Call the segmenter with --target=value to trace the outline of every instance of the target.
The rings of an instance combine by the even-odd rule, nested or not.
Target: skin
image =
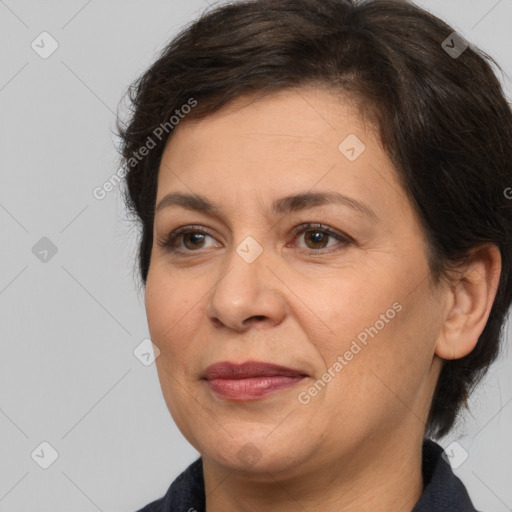
[[[320,87],[281,91],[265,97],[245,96],[200,121],[181,121],[166,146],[160,166],[156,204],[169,192],[200,193],[220,207],[218,216],[170,205],[155,214],[153,251],[146,286],[146,309],[151,338],[160,351],[156,364],[165,402],[180,431],[203,457],[207,512],[253,511],[411,511],[422,493],[421,448],[428,411],[443,359],[463,357],[473,349],[487,321],[500,274],[500,253],[494,246],[482,247],[462,270],[466,277],[434,286],[428,270],[425,238],[417,218],[370,123],[364,122],[352,102]],[[236,402],[216,397],[200,376],[211,363],[228,360],[238,363],[256,359],[302,370],[309,376],[297,385],[252,402]],[[270,209],[271,201],[291,193],[336,191],[371,206],[378,219],[369,219],[347,206],[330,204],[274,216]],[[300,402],[297,394],[310,388],[348,350],[358,334],[373,325],[397,302],[402,309],[355,355],[307,405]],[[178,227],[200,225],[209,231],[205,237],[177,237],[179,254],[159,245]],[[354,239],[346,244],[326,235],[319,244],[312,231],[292,232],[304,222],[319,223]],[[337,147],[350,134],[356,134],[367,148],[355,161],[349,161]],[[264,251],[250,264],[235,250],[250,235]]]

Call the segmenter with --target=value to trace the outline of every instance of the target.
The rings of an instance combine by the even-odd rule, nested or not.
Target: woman
[[[126,172],[126,200],[142,227],[138,259],[151,338],[159,353],[156,363],[164,398],[177,427],[202,456],[173,482],[165,496],[144,507],[142,511],[403,511],[475,511],[463,483],[453,473],[435,439],[449,432],[472,389],[498,355],[501,328],[512,300],[512,209],[506,190],[512,182],[512,114],[486,54],[470,46],[445,23],[411,3],[398,0],[256,0],[217,7],[186,28],[130,90],[134,108],[129,122],[120,128]]]

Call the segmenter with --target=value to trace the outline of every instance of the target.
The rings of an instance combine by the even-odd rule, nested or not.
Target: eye
[[[346,235],[336,232],[321,224],[317,223],[306,223],[299,226],[294,230],[293,239],[294,244],[298,238],[303,234],[306,245],[306,251],[312,253],[320,253],[323,249],[341,244],[342,248],[353,242],[352,238]],[[207,237],[214,240],[213,236],[209,234],[207,230],[201,226],[184,226],[170,233],[164,240],[158,241],[158,245],[172,252],[198,252],[198,250],[208,248],[206,244]],[[338,241],[338,244],[333,244],[329,245],[329,240]]]
[[[310,249],[314,252],[318,252],[323,249],[337,245],[345,246],[353,241],[351,238],[345,235],[338,233],[323,225],[318,223],[307,223],[298,227],[295,231],[294,242],[302,236],[306,245],[306,249]],[[328,245],[329,240],[337,241],[342,243]]]
[[[171,251],[193,252],[197,249],[201,249],[205,248],[205,241],[207,237],[213,238],[202,226],[185,226],[170,233],[166,239],[158,242],[159,245]],[[181,239],[184,248],[178,246],[182,244],[177,244],[178,239]]]

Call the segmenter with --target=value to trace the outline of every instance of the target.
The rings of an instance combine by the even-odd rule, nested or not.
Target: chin
[[[226,429],[232,434],[231,436],[221,429],[218,436],[195,448],[201,453],[218,464],[235,471],[266,474],[286,471],[296,467],[304,460],[308,460],[315,450],[313,446],[308,450],[298,437],[283,432],[281,436],[273,434],[269,437],[268,432],[260,427],[252,429],[248,428],[233,434],[232,430]],[[300,451],[296,448],[300,446]]]

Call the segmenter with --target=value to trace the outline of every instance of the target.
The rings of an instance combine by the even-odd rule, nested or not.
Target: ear
[[[493,244],[485,244],[475,250],[462,266],[462,275],[454,279],[448,288],[445,315],[435,349],[435,354],[444,359],[456,359],[464,357],[472,351],[476,345],[488,319],[497,291],[501,270],[501,255],[498,247]]]

